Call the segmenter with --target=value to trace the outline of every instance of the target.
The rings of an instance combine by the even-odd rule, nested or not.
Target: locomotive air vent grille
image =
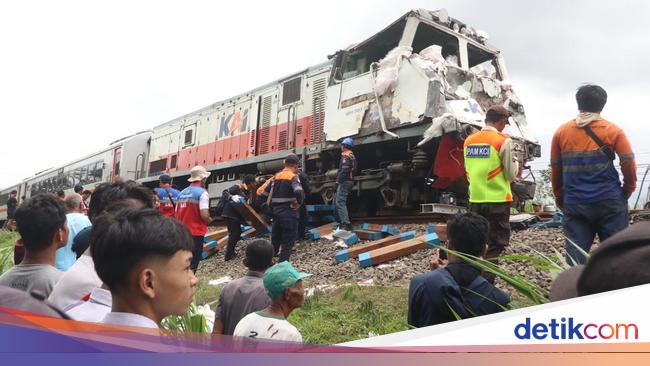
[[[250,148],[254,148],[255,147],[256,135],[256,130],[252,130],[250,136]]]
[[[278,150],[285,150],[289,147],[287,147],[288,143],[288,134],[286,130],[284,131],[282,131],[279,133]]]
[[[260,136],[259,153],[261,154],[265,154],[269,152],[269,138],[270,132],[269,128],[265,128],[260,131]]]
[[[299,135],[301,135],[303,132],[303,127],[304,126],[300,125],[298,126],[297,126],[296,130],[296,134]]]
[[[324,118],[325,108],[326,84],[326,79],[325,78],[314,81],[313,85],[312,108],[312,124],[310,130],[310,144],[319,143],[323,141]]]
[[[263,99],[262,114],[262,127],[269,127],[271,122],[271,110],[272,96],[268,96]]]

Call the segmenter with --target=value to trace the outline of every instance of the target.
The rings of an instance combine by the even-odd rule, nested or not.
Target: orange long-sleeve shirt
[[[618,173],[609,159],[599,148],[599,147],[573,119],[558,128],[553,138],[551,146],[551,174],[553,190],[557,199],[565,204],[580,203],[590,203],[623,195],[628,198],[636,188],[636,163],[631,146],[623,130],[614,124],[604,119],[600,119],[592,122],[588,125],[595,134],[618,155],[623,176],[623,183],[622,188]]]

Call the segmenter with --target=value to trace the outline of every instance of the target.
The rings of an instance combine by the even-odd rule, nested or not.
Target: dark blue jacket
[[[232,218],[241,221],[245,221],[237,211],[234,206],[236,204],[231,201],[231,196],[238,195],[248,199],[248,192],[239,185],[241,184],[235,184],[228,189],[223,191],[222,195],[222,199],[226,201],[222,213],[222,217]]]
[[[431,272],[415,276],[411,281],[409,290],[408,311],[408,324],[417,327],[423,327],[457,320],[451,310],[452,308],[462,319],[504,311],[499,305],[505,307],[510,301],[509,296],[489,283],[485,278],[480,275],[480,270],[468,263],[458,261],[449,263],[447,267],[435,270]],[[452,273],[459,273],[466,278],[471,271],[476,271],[477,275],[472,276],[467,286],[460,286]]]

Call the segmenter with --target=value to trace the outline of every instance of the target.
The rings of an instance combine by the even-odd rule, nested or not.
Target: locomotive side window
[[[184,139],[184,143],[185,145],[189,145],[192,144],[193,136],[193,130],[190,129],[185,131]]]
[[[100,161],[99,161],[95,163],[95,166],[93,172],[93,178],[94,178],[93,182],[98,182],[102,180],[103,172],[103,163]]]
[[[149,169],[151,174],[157,174],[165,171],[166,169],[167,164],[167,160],[168,159],[164,158],[162,159],[150,162],[150,166]]]
[[[344,53],[335,73],[335,79],[342,80],[349,79],[368,72],[371,64],[384,58],[389,51],[398,46],[404,30],[405,25],[405,21],[401,21],[394,24],[385,30],[366,41],[351,48]]]
[[[301,78],[299,77],[285,82],[283,85],[282,104],[283,106],[291,103],[299,101],[301,97]]]
[[[170,169],[175,169],[177,165],[177,155],[173,155],[171,158],[170,163]]]

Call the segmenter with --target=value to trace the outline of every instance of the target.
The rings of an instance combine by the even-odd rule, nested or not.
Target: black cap
[[[163,183],[170,184],[172,181],[172,179],[170,175],[166,174],[163,174],[159,176],[159,180]]]
[[[285,163],[292,164],[298,164],[300,160],[298,156],[295,154],[289,154],[285,159]]]

